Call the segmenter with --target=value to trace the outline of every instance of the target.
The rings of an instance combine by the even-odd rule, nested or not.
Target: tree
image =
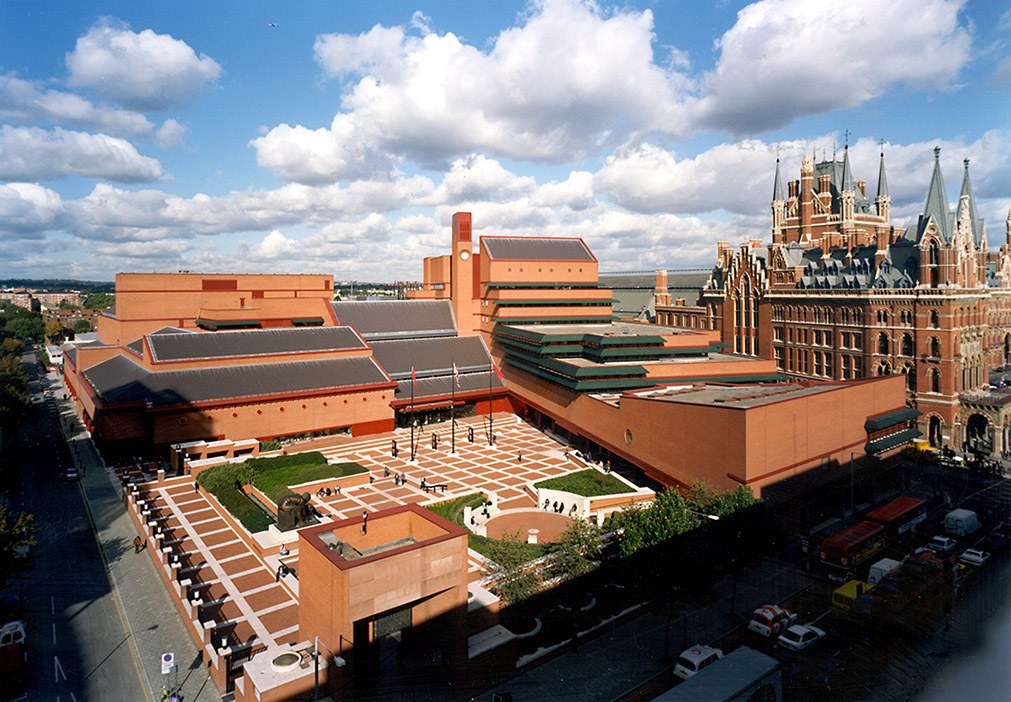
[[[25,312],[22,314],[17,314],[13,318],[9,318],[4,328],[5,335],[12,336],[22,340],[31,338],[38,340],[44,335],[44,327],[41,319],[41,315]]]
[[[44,329],[46,338],[47,337],[54,342],[63,338],[63,328],[59,321],[53,320],[47,323],[46,322]]]
[[[81,334],[93,331],[91,323],[86,320],[82,319],[74,323],[72,330],[75,334]]]
[[[0,342],[0,356],[11,356],[20,357],[24,350],[24,343],[19,339],[11,337],[13,338],[7,338]]]
[[[553,559],[550,570],[553,576],[566,580],[580,576],[594,569],[601,550],[601,529],[595,524],[587,520],[575,519],[565,530],[559,540],[552,548]]]
[[[96,292],[87,296],[83,304],[86,309],[101,310],[109,308],[115,304],[115,295],[104,292]]]
[[[35,545],[38,528],[35,524],[33,515],[25,512],[12,512],[4,505],[0,505],[0,572],[7,572],[10,566],[16,559],[19,552],[28,547]]]
[[[490,541],[487,548],[487,559],[484,574],[495,582],[490,587],[498,596],[510,603],[518,602],[535,594],[540,590],[540,575],[530,567],[530,553],[525,544],[519,541],[518,531],[510,534],[504,534],[502,539]]]

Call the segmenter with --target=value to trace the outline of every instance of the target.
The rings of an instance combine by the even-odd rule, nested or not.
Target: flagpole
[[[415,384],[415,373],[412,365],[411,400],[411,415],[410,419],[411,429],[411,461],[415,461],[415,421],[414,406]]]
[[[453,364],[453,373],[451,377],[451,453],[455,453],[455,388],[458,381],[458,373],[454,359]]]

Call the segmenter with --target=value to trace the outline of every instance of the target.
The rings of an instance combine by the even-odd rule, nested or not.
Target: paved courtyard
[[[373,481],[327,496],[313,496],[313,504],[323,515],[336,521],[408,503],[430,504],[481,491],[493,501],[489,516],[476,514],[478,524],[489,522],[488,530],[493,537],[515,527],[540,529],[542,539],[551,539],[563,530],[567,517],[539,510],[528,484],[576,470],[585,466],[559,442],[512,415],[503,414],[494,417],[495,445],[487,444],[487,416],[457,420],[456,451],[452,453],[449,424],[429,426],[417,435],[416,461],[410,461],[410,429],[359,439],[334,438],[327,446],[315,441],[312,447],[334,461],[353,461],[367,468]],[[281,563],[298,573],[298,550],[290,545],[284,556],[260,556],[212,506],[204,490],[196,490],[192,478],[171,478],[161,483],[143,482],[139,466],[116,468],[116,475],[122,483],[135,482],[137,492],[130,505],[149,528],[148,548],[174,580],[190,582],[183,595],[200,604],[195,610],[215,649],[268,646],[298,642],[298,579],[289,575],[277,575]],[[470,551],[469,581],[480,581],[484,564],[480,554]],[[395,438],[399,446],[398,458],[391,457],[391,442]],[[438,433],[438,448],[431,448],[431,433]],[[474,427],[474,443],[468,441],[468,427]]]

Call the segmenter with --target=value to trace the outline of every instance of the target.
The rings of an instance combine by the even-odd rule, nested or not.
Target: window
[[[914,354],[914,342],[911,334],[907,333],[902,335],[901,344],[901,356],[912,357]]]
[[[928,372],[929,381],[930,387],[930,392],[936,393],[940,393],[939,373],[937,369],[931,368]]]
[[[941,347],[939,338],[935,336],[931,336],[929,342],[929,356],[936,358],[940,358],[941,354]]]
[[[930,314],[930,324],[932,328],[939,328],[939,314],[936,310],[932,310]]]
[[[847,380],[852,379],[852,361],[851,357],[847,355],[843,355],[841,358],[842,372],[842,379]]]
[[[889,345],[890,347],[888,336],[886,333],[883,332],[878,335],[877,353],[884,355],[889,355]]]

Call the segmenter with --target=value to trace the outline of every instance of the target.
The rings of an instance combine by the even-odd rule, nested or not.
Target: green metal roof
[[[882,453],[907,443],[921,436],[923,433],[916,429],[907,428],[894,434],[865,443],[865,452],[869,454],[876,455]]]
[[[903,408],[867,419],[863,427],[868,431],[876,431],[905,422],[911,419],[921,416],[922,412],[914,408],[904,407]]]
[[[322,317],[309,317],[307,318],[294,318],[291,320],[292,324],[297,326],[310,325],[322,325],[324,321]]]
[[[197,319],[195,322],[197,326],[213,330],[224,328],[258,328],[262,326],[260,320],[225,320],[221,321],[202,319]]]

